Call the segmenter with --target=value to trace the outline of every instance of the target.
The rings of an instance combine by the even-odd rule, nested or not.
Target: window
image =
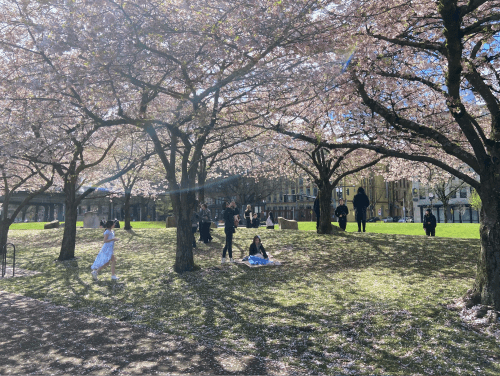
[[[467,188],[461,188],[460,191],[460,198],[467,198]]]
[[[315,187],[313,190],[313,195],[316,196],[317,196],[318,192],[318,189]]]
[[[311,191],[310,188],[306,188],[306,195],[309,196],[310,196]]]
[[[350,191],[348,187],[346,190],[347,197],[348,196],[350,195]]]
[[[303,186],[303,180],[301,177],[299,180],[299,186]]]

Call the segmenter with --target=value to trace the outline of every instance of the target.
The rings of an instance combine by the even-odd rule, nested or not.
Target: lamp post
[[[429,192],[429,198],[431,205],[431,212],[433,208],[432,202],[434,198],[434,194],[431,192]]]

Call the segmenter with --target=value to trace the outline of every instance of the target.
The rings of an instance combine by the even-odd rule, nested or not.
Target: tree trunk
[[[13,222],[8,219],[1,219],[0,222],[0,253],[3,252],[4,246],[7,245],[9,228],[12,223]]]
[[[333,233],[333,227],[331,221],[332,221],[331,204],[331,200],[333,187],[328,186],[320,188],[319,198],[320,210],[320,221],[318,231],[319,234],[329,234]]]
[[[205,186],[207,174],[206,169],[206,161],[204,158],[200,163],[198,174],[198,188],[199,186],[198,195],[198,199],[200,204],[206,203],[205,202]]]
[[[191,221],[191,217],[196,203],[195,198],[194,190],[182,189],[179,192],[171,195],[175,218],[176,216],[177,229],[176,262],[175,260],[174,271],[178,273],[181,273],[197,269],[194,263],[193,248],[194,235],[192,231]]]
[[[74,259],[76,239],[76,229],[77,217],[78,203],[76,199],[76,182],[68,181],[64,183],[65,203],[65,218],[63,238],[60,253],[58,260],[62,261]]]
[[[490,179],[493,181],[484,181],[481,175],[481,188],[480,195],[482,202],[480,226],[481,250],[478,262],[476,278],[471,299],[473,302],[485,305],[493,306],[496,310],[500,310],[500,191],[500,181],[494,181],[498,179]]]
[[[130,230],[131,228],[131,220],[130,205],[131,195],[131,191],[127,190],[125,192],[124,212],[124,219],[125,223],[124,228],[126,230]]]
[[[444,200],[445,201],[441,200],[443,204],[444,218],[444,223],[448,223],[448,210],[449,206],[448,201]]]

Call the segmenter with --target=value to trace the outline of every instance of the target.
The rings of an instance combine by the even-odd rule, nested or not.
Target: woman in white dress
[[[116,260],[113,253],[114,251],[114,244],[119,238],[115,238],[113,229],[114,227],[114,221],[106,221],[106,230],[104,233],[104,244],[98,254],[92,266],[91,267],[92,271],[91,273],[94,280],[97,280],[99,271],[106,267],[111,263],[111,280],[117,280],[118,278],[115,274],[115,266]]]

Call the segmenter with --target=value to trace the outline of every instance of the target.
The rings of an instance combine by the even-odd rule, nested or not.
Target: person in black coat
[[[260,224],[260,221],[257,215],[257,213],[254,213],[253,216],[252,223],[252,227],[255,228],[259,228]]]
[[[257,234],[254,238],[249,250],[249,256],[257,256],[265,258],[263,259],[267,259],[269,258],[261,242],[260,238]]]
[[[246,228],[251,228],[252,226],[252,218],[251,205],[247,205],[247,207],[244,213],[244,215],[246,222]]]
[[[115,229],[119,229],[120,227],[120,223],[116,217],[114,220],[114,227]]]
[[[344,203],[344,199],[339,199],[339,206],[337,206],[334,213],[338,218],[339,227],[343,229],[344,231],[346,230],[347,220],[347,216],[349,212],[348,208],[347,207]]]
[[[427,237],[428,236],[435,236],[435,229],[437,225],[436,218],[432,213],[431,209],[427,209],[423,221],[423,227],[426,232]]]
[[[223,213],[224,222],[225,224],[224,231],[226,235],[226,243],[224,247],[222,257],[221,264],[225,263],[226,252],[230,253],[229,254],[230,261],[233,262],[232,253],[232,244],[233,234],[235,229],[235,225],[236,205],[234,201],[230,202],[232,203],[227,202],[226,207]]]
[[[357,193],[354,197],[353,202],[353,206],[356,212],[356,218],[358,225],[358,232],[361,232],[361,226],[364,233],[366,229],[366,211],[370,203],[369,199],[362,187],[359,187]]]
[[[319,229],[320,217],[320,209],[319,196],[317,196],[314,201],[313,208],[313,210],[315,214],[317,219],[316,223],[316,227],[317,231]]]

